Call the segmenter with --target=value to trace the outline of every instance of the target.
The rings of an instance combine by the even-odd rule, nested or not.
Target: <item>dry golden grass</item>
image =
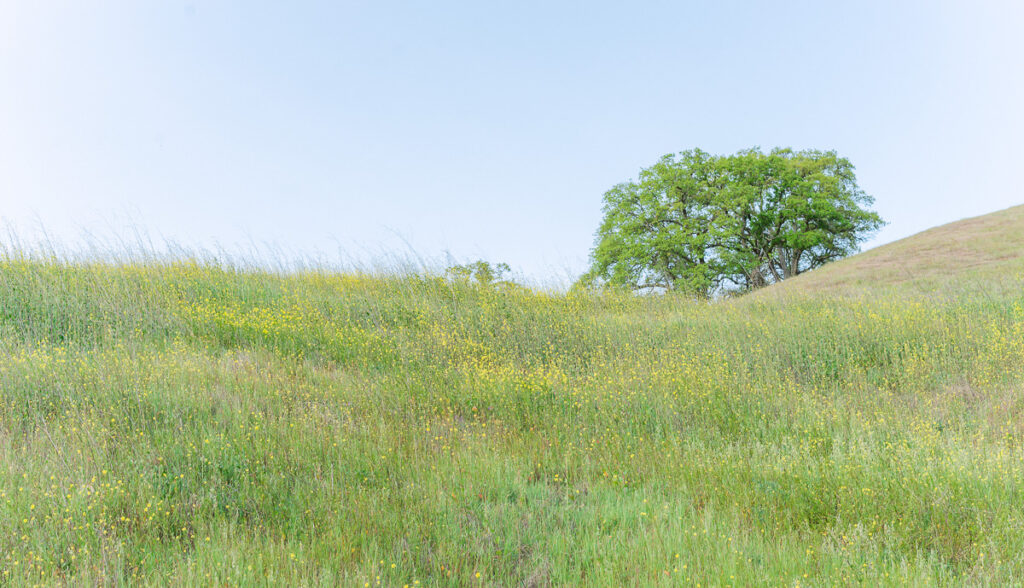
[[[825,266],[759,292],[758,296],[788,295],[797,293],[818,294],[826,293],[855,294],[889,288],[910,289],[926,293],[947,291],[951,286],[959,290],[968,283],[973,288],[983,289],[1020,280],[1024,273],[1024,204],[993,213],[943,225]]]

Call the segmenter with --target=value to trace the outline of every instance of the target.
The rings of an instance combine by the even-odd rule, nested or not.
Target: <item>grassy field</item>
[[[7,255],[0,268],[0,585],[57,584],[531,586],[1020,584],[1024,571],[1024,275],[1004,276],[1003,287],[932,292],[910,289],[841,297],[801,294],[700,303],[680,298],[540,292],[516,287],[481,287],[424,275],[374,276],[312,272],[284,275],[185,262],[137,264],[65,263]]]

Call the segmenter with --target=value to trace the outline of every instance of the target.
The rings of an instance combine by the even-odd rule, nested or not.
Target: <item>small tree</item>
[[[866,208],[874,201],[857,186],[853,165],[832,151],[776,149],[766,154],[755,148],[729,156],[712,156],[698,149],[664,157],[654,165],[641,171],[637,180],[616,185],[604,195],[604,215],[592,254],[592,268],[583,279],[639,289],[683,290],[703,297],[728,289],[748,290],[784,280],[856,251],[860,243],[883,223],[878,215]]]
[[[499,285],[512,283],[504,277],[511,272],[510,266],[505,263],[492,264],[487,261],[479,260],[468,264],[451,266],[445,271],[449,279],[471,282],[483,286]]]

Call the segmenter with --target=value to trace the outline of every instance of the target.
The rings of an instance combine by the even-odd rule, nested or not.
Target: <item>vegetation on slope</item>
[[[1024,275],[1024,204],[994,213],[946,224],[828,265],[757,293],[762,295],[797,292],[816,294],[829,293],[855,294],[887,288],[930,293],[948,291],[956,293],[969,289],[981,295],[1007,284],[1006,277]]]
[[[485,287],[431,276],[279,275],[186,263],[142,265],[70,264],[10,256],[0,263],[0,545],[0,576],[8,583],[110,583],[426,585],[707,585],[879,583],[1007,583],[1024,575],[1024,420],[1024,296],[1019,289],[986,296],[739,299],[710,305],[676,297],[542,293],[516,287]]]

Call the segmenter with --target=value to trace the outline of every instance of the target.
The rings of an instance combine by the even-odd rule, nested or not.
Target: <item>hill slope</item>
[[[45,585],[531,586],[1018,585],[1024,568],[1024,294],[946,296],[923,304],[912,295],[776,300],[751,297],[711,305],[679,297],[580,292],[553,295],[516,287],[484,287],[434,276],[284,275],[196,264],[87,265],[0,257],[0,586]]]
[[[783,293],[820,293],[824,292],[847,293],[891,287],[927,291],[970,288],[984,288],[1006,280],[1024,278],[1024,204],[993,213],[966,219],[940,226],[825,266],[769,288],[764,292]]]

